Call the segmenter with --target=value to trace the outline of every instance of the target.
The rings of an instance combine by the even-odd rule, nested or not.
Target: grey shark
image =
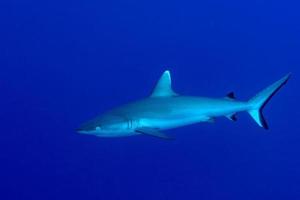
[[[268,126],[263,116],[262,111],[265,106],[278,90],[289,80],[290,73],[263,90],[247,101],[236,101],[234,93],[230,93],[226,96],[222,98],[211,98],[203,97],[183,96],[174,92],[172,88],[170,71],[166,70],[158,81],[150,97],[121,106],[111,110],[83,124],[77,131],[78,133],[93,135],[101,137],[117,137],[137,135],[148,135],[166,139],[170,138],[161,131],[165,130],[201,122],[213,122],[215,118],[224,116],[233,121],[237,121],[236,113],[244,111],[248,112],[257,124],[261,127],[268,129]]]

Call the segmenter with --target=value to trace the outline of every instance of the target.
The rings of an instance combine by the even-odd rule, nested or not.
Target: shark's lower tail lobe
[[[271,85],[260,92],[248,101],[250,108],[248,111],[248,112],[250,115],[260,127],[262,127],[266,129],[268,129],[268,125],[262,113],[262,111],[265,106],[269,101],[282,86],[287,83],[288,80],[290,76],[290,74],[288,74],[281,79]]]

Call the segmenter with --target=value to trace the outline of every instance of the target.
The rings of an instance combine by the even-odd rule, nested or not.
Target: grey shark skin
[[[237,101],[232,92],[223,98],[211,98],[201,97],[183,96],[179,95],[172,90],[170,71],[165,71],[159,80],[150,97],[115,108],[84,124],[76,130],[80,133],[94,135],[101,137],[119,137],[143,134],[168,139],[169,137],[160,131],[201,122],[211,122],[217,117],[224,116],[231,120],[236,121],[236,113],[244,111],[248,112],[257,124],[268,130],[268,126],[263,116],[262,111],[265,106],[278,90],[289,80],[290,73],[260,92],[248,101]]]

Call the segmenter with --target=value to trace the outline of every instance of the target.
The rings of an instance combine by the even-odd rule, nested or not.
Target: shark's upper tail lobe
[[[287,83],[288,79],[290,78],[290,74],[288,74],[282,78],[268,87],[263,90],[256,95],[248,101],[250,108],[248,111],[248,112],[258,125],[266,129],[268,129],[268,125],[266,121],[263,116],[262,111],[265,106],[269,101],[282,86]]]

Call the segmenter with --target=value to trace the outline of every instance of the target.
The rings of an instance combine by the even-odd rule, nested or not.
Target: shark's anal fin
[[[163,139],[165,139],[169,140],[174,139],[168,136],[156,129],[147,127],[141,127],[135,130],[136,132],[151,136],[156,137]]]
[[[233,121],[237,121],[237,117],[235,112],[234,114],[231,114],[226,116],[229,120]]]

